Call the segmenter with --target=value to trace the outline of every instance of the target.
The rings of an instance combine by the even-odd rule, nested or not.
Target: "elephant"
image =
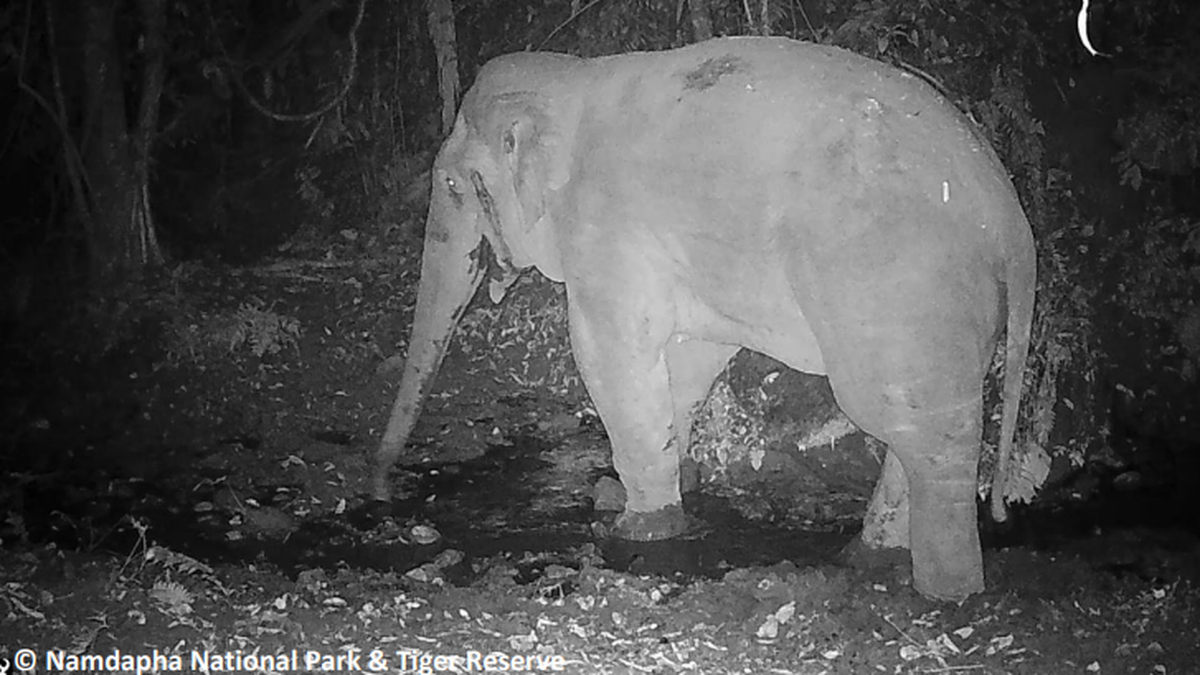
[[[374,464],[373,497],[389,500],[388,474],[403,450],[460,317],[485,279],[496,303],[521,272],[532,268],[565,286],[573,357],[611,443],[613,465],[628,493],[614,533],[637,541],[678,537],[690,523],[681,506],[680,459],[690,440],[692,415],[736,350],[746,346],[798,370],[828,376],[838,404],[859,427],[887,444],[908,483],[908,542],[915,590],[928,597],[955,601],[985,589],[975,500],[982,441],[983,382],[1002,332],[1006,331],[998,473],[993,485],[993,513],[1004,520],[1002,476],[1011,452],[1031,331],[1037,265],[1032,232],[1008,174],[990,145],[964,116],[918,76],[838,48],[780,38],[717,38],[674,50],[588,58],[537,52],[507,54],[485,64],[463,99],[453,130],[436,156],[413,328],[399,388]]]

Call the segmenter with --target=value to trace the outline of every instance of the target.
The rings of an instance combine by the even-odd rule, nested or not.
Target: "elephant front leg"
[[[679,455],[672,433],[673,408],[664,347],[672,327],[652,312],[639,313],[636,306],[614,307],[612,313],[604,310],[610,303],[590,302],[577,294],[568,300],[572,346],[578,368],[608,435],[612,447],[613,464],[627,492],[625,508],[616,524],[616,534],[624,538],[644,541],[670,538],[685,532],[689,523],[682,510],[679,480]]]

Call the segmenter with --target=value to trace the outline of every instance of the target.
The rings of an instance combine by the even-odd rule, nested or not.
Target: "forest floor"
[[[8,340],[5,358],[0,538],[0,661],[20,670],[216,671],[361,670],[403,672],[736,673],[1200,673],[1200,535],[1194,527],[1142,517],[1129,505],[1145,494],[1184,490],[1168,480],[1132,492],[1106,487],[1053,497],[1020,512],[1008,532],[985,531],[987,591],[958,604],[931,602],[912,591],[906,564],[859,569],[841,564],[838,551],[854,538],[872,476],[808,489],[812,508],[783,515],[738,507],[739,492],[702,490],[685,504],[708,525],[691,539],[637,546],[600,537],[610,515],[593,512],[594,484],[612,472],[604,433],[570,364],[558,292],[546,283],[524,282],[503,306],[478,305],[466,318],[414,436],[418,455],[393,474],[401,499],[385,509],[365,498],[370,458],[391,402],[417,283],[413,254],[377,258],[350,240],[318,260],[290,259],[237,270],[178,265],[140,294],[95,309],[66,327],[45,307],[22,317]]]

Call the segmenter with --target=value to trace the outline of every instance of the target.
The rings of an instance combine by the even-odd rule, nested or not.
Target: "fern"
[[[156,581],[149,594],[150,598],[156,602],[167,614],[178,616],[189,614],[193,611],[192,605],[195,600],[194,596],[185,588],[177,582],[171,581]]]

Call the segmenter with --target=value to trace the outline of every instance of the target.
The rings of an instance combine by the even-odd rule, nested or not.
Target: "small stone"
[[[595,484],[593,493],[594,509],[598,511],[620,511],[624,509],[626,498],[626,491],[623,485],[617,480],[611,477],[606,476],[600,478]]]
[[[440,533],[433,527],[425,525],[417,525],[412,528],[410,532],[411,539],[416,543],[422,545],[427,545],[438,541],[441,537]]]
[[[464,553],[456,549],[446,549],[438,554],[431,563],[435,567],[439,569],[445,569],[451,567],[460,563],[465,558]]]
[[[1113,479],[1113,485],[1116,489],[1124,491],[1137,489],[1143,485],[1143,477],[1141,473],[1135,470],[1131,470],[1120,474]]]
[[[560,565],[552,564],[546,567],[542,573],[543,578],[550,580],[556,580],[578,575],[578,570]]]
[[[550,433],[567,433],[576,430],[580,425],[580,419],[576,415],[568,413],[561,413],[544,420],[538,422],[538,430]]]
[[[407,578],[426,583],[433,583],[440,578],[440,570],[433,564],[427,563],[418,567],[412,569],[404,574]]]
[[[402,372],[406,360],[403,356],[396,354],[387,358],[377,366],[376,372],[378,376],[387,377]]]

